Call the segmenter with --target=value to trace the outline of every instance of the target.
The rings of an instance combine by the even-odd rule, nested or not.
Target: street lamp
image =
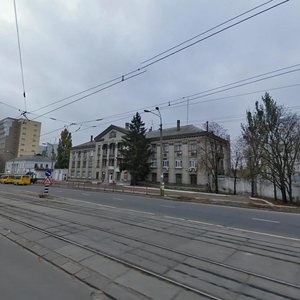
[[[160,155],[160,195],[163,196],[164,196],[164,186],[163,169],[163,159],[162,142],[162,118],[161,113],[159,109],[159,107],[155,107],[155,110],[159,113],[156,113],[152,111],[148,110],[144,110],[144,112],[149,113],[151,113],[159,117],[160,119]]]

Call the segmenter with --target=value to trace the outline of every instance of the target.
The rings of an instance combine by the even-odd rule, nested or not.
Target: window
[[[46,168],[48,168],[48,164],[46,164]]]
[[[169,145],[166,143],[164,143],[163,146],[163,152],[168,152],[169,150]]]
[[[163,160],[163,166],[164,168],[168,168],[169,166],[169,161],[167,160]]]
[[[153,168],[156,168],[157,166],[157,161],[156,160],[152,160],[150,165],[152,169]]]
[[[180,143],[178,143],[174,145],[174,151],[177,152],[182,151],[182,144]]]
[[[108,160],[104,159],[102,161],[102,166],[105,167],[106,167],[107,163],[107,161]]]
[[[188,150],[191,151],[196,151],[197,149],[197,145],[195,141],[190,141],[188,145]]]
[[[151,144],[151,149],[152,153],[156,153],[157,149],[157,148],[156,144]]]
[[[182,168],[182,160],[175,160],[175,168]]]
[[[189,167],[193,168],[197,167],[197,161],[195,160],[189,160]]]

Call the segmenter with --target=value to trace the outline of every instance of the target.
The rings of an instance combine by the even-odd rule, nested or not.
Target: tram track
[[[186,256],[186,257],[212,264],[216,266],[229,269],[233,271],[239,272],[265,280],[271,281],[277,284],[287,286],[293,288],[300,289],[299,285],[294,284],[259,274],[246,270],[240,268],[236,268],[229,265],[224,264],[204,258],[189,254],[189,253],[182,252],[166,247],[157,244],[151,243],[141,239],[137,239],[123,234],[111,232],[110,230],[104,230],[103,228],[99,228],[99,226],[95,226],[84,224],[71,220],[55,217],[57,219],[64,222],[71,222],[74,224],[87,228],[98,230],[124,238],[136,241],[150,246],[155,247],[174,253]],[[70,240],[43,229],[37,227],[20,220],[14,218],[10,216],[15,222],[20,222],[24,225],[45,233],[57,238],[70,241],[70,242],[80,246],[76,241]],[[80,245],[86,247],[95,251],[100,255],[105,255],[111,256],[106,253],[104,253],[96,249],[91,248],[85,245]],[[113,257],[117,261],[119,260],[124,262],[124,264],[133,264],[127,261],[121,260],[119,259],[121,258]],[[26,215],[24,208],[22,208],[23,216]],[[32,214],[38,214],[34,211],[30,211]],[[50,218],[53,218],[53,216],[45,215]],[[149,274],[153,276],[152,271],[151,270]],[[4,217],[8,217],[6,215],[0,214]],[[137,270],[142,267],[138,266]],[[217,298],[209,298],[212,299],[219,299]],[[285,298],[288,299],[295,299],[293,298]],[[157,275],[162,276],[161,273]],[[13,211],[9,213],[14,213]],[[17,212],[20,213],[20,211]],[[74,211],[71,212],[74,213]]]
[[[282,247],[281,244],[277,244],[273,243],[269,245],[264,241],[252,239],[247,239],[248,246],[244,240],[245,238],[231,234],[226,233],[210,229],[206,231],[210,234],[205,234],[198,236],[195,238],[191,235],[197,235],[198,233],[195,229],[195,224],[180,224],[180,229],[183,228],[191,229],[193,232],[182,234],[176,233],[174,232],[178,223],[171,222],[170,220],[167,221],[160,218],[159,222],[164,223],[168,225],[172,225],[173,231],[169,231],[166,229],[162,230],[155,227],[151,227],[147,225],[141,225],[145,219],[141,219],[141,223],[137,224],[131,221],[125,220],[119,218],[111,217],[103,213],[100,208],[95,214],[95,209],[91,212],[81,212],[86,215],[96,217],[100,217],[105,219],[114,221],[121,222],[126,225],[138,227],[144,229],[152,230],[158,232],[162,232],[167,233],[171,235],[183,238],[188,238],[192,240],[206,242],[211,244],[215,244],[222,245],[222,243],[227,243],[234,246],[228,246],[229,248],[236,249],[243,246],[251,248],[249,251],[251,253],[257,253],[255,252],[251,252],[251,249],[257,249],[257,251],[268,251],[268,256],[270,253],[274,253],[274,255],[281,254],[293,258],[299,256],[300,251],[300,247],[294,247],[295,251],[290,249],[286,251],[286,247]],[[57,208],[70,212],[75,213],[78,206],[64,203],[68,207],[62,207],[60,201],[56,201],[51,200],[51,204],[48,202],[46,206],[45,203],[40,202],[39,205],[48,207]],[[147,220],[151,220],[158,223],[158,220],[147,215]],[[213,243],[212,240],[220,242],[221,243]],[[59,205],[54,205],[55,201]],[[33,204],[37,204],[36,200]],[[222,227],[225,229],[227,227]],[[203,230],[202,228],[198,230]]]

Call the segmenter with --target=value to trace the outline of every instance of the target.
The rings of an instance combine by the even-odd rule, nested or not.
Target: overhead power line
[[[123,82],[129,80],[142,74],[146,72],[146,70],[141,70],[141,71],[133,75],[129,76],[125,78],[122,76],[121,80],[120,80],[102,88],[92,92],[88,94],[74,100],[49,111],[44,113],[33,119],[34,120],[38,118],[46,115],[53,112],[70,105],[81,100],[86,98],[99,92],[110,88]]]
[[[243,19],[225,27],[202,38],[191,43],[181,48],[163,56],[159,58],[157,58],[161,55],[154,56],[158,59],[156,59],[153,61],[150,60],[152,59],[146,60],[148,63],[142,67],[148,67],[161,61],[180,52],[189,48],[205,40],[223,32],[229,29],[249,20],[259,15],[275,8],[289,1],[290,0],[286,0],[279,3],[260,11]]]
[[[146,69],[147,67],[164,59],[179,52],[200,42],[222,32],[230,28],[248,20],[254,17],[272,9],[290,0],[286,0],[279,3],[250,16],[224,28],[205,37],[192,43],[165,56],[143,66],[120,77],[115,78],[106,82],[107,83],[100,84],[85,90],[59,100],[53,102],[34,111],[34,112],[38,111],[42,109],[72,98],[101,86],[105,85],[118,80],[124,81],[126,76]],[[275,0],[270,0],[245,12],[218,25],[214,27],[217,28],[239,17],[244,15],[265,5]],[[94,92],[88,94],[80,98],[70,102],[55,109],[45,113],[42,116],[47,114],[53,111],[55,111],[80,100],[88,97],[103,90],[101,89]],[[214,29],[213,28],[206,31],[208,32]],[[113,84],[107,87],[115,85]],[[135,77],[134,75],[130,78]],[[146,61],[150,61],[150,59]],[[187,41],[183,42],[184,43]]]
[[[208,29],[203,32],[192,37],[172,47],[165,50],[142,62],[142,64],[144,64],[156,58],[173,50],[193,40],[210,32],[234,20],[253,11],[274,1],[275,0],[270,0],[268,1],[263,3],[246,11],[235,16],[217,25],[212,27],[213,28]]]
[[[15,17],[16,29],[17,35],[18,49],[20,65],[21,75],[23,91],[24,105],[25,111],[24,111],[26,114],[27,110],[26,98],[25,85],[24,77],[23,66],[21,50],[20,39],[19,35],[18,20],[17,15],[16,2],[15,0],[13,1],[14,5],[14,11]]]

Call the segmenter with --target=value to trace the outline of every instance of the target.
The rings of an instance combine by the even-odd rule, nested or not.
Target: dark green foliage
[[[57,161],[55,165],[55,168],[62,169],[67,169],[69,166],[70,151],[72,146],[72,140],[71,133],[65,128],[61,133],[61,137],[60,137],[58,146],[57,151]]]
[[[150,142],[146,138],[145,134],[146,130],[139,114],[140,113],[136,113],[131,122],[129,126],[129,131],[123,139],[123,146],[121,152],[123,157],[121,165],[121,170],[127,170],[131,175],[132,180],[132,184],[136,184],[138,180],[139,181],[145,180],[150,171],[150,165],[149,160],[151,153],[150,146]]]

